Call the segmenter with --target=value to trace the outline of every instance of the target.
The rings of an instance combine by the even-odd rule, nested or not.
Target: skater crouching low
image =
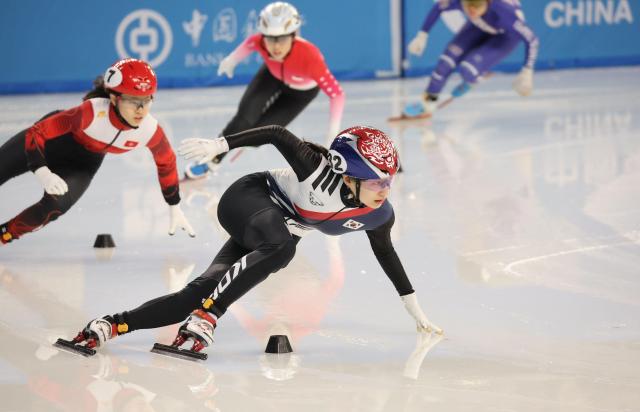
[[[393,207],[387,198],[398,167],[397,151],[392,142],[382,131],[370,127],[358,126],[344,130],[333,140],[330,150],[300,139],[281,126],[267,126],[215,139],[188,139],[182,143],[178,153],[201,164],[231,149],[247,146],[274,145],[289,164],[288,168],[255,173],[244,176],[231,185],[221,197],[218,207],[218,219],[230,236],[206,271],[178,292],[153,299],[134,309],[96,319],[90,322],[69,345],[74,346],[86,341],[79,351],[94,348],[119,335],[139,329],[156,328],[184,321],[172,346],[174,354],[179,353],[179,347],[188,340],[194,344],[185,356],[198,354],[202,349],[212,344],[215,327],[230,305],[273,273],[287,266],[294,256],[300,238],[314,230],[333,236],[359,231],[366,233],[373,253],[400,296],[408,312],[415,320],[419,331],[443,333],[441,329],[428,320],[418,302],[414,289],[392,244],[390,232],[395,220]]]

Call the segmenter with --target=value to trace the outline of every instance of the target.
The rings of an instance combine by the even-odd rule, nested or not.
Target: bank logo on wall
[[[147,9],[140,9],[132,12],[125,17],[119,25],[117,30],[115,42],[117,52],[121,58],[130,57],[138,58],[148,62],[152,67],[157,67],[165,61],[171,51],[173,42],[173,36],[171,28],[167,20],[159,13],[153,10]]]
[[[234,9],[229,8],[225,8],[218,13],[214,22],[213,29],[213,42],[224,41],[231,43],[235,41],[237,36],[237,17]]]
[[[199,10],[195,9],[192,12],[192,17],[191,21],[182,21],[183,30],[191,37],[193,47],[198,47],[200,42],[201,34],[207,20],[208,20],[208,16],[202,13]]]

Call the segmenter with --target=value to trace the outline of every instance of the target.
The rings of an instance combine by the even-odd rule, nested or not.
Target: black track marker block
[[[93,247],[96,248],[114,248],[115,244],[111,234],[98,234],[95,240]]]
[[[265,352],[268,353],[289,353],[293,351],[287,336],[285,335],[271,335],[267,344]]]

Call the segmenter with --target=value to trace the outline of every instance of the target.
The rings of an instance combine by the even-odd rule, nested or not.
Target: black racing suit
[[[224,193],[218,205],[218,216],[220,223],[231,236],[220,250],[207,270],[180,291],[154,299],[135,309],[114,315],[118,323],[127,323],[129,331],[165,326],[182,321],[208,297],[212,294],[215,304],[208,310],[218,317],[222,316],[230,305],[271,274],[286,266],[294,256],[299,237],[291,234],[286,223],[292,217],[272,198],[273,192],[269,182],[271,172],[261,172],[244,176],[231,185]],[[246,146],[257,146],[267,143],[273,144],[286,159],[300,184],[313,175],[321,175],[328,183],[336,177],[321,169],[326,160],[323,154],[282,127],[278,126],[268,126],[247,131],[226,137],[230,149]],[[386,217],[366,232],[375,256],[400,295],[405,295],[413,292],[413,288],[393,247],[390,234],[394,221],[393,209],[388,205]],[[341,210],[348,208],[353,212],[366,206],[355,203],[346,185],[341,185],[336,192],[344,206]],[[308,226],[316,225],[319,230],[327,223],[326,219],[317,223],[303,222]]]

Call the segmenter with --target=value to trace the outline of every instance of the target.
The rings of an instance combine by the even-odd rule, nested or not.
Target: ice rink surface
[[[239,300],[219,322],[214,346],[206,349],[210,359],[199,363],[164,357],[148,352],[155,341],[170,343],[177,327],[135,332],[110,341],[94,358],[81,358],[50,346],[57,337],[71,338],[90,319],[132,308],[149,299],[180,289],[206,268],[226,237],[216,220],[216,202],[228,184],[247,173],[286,165],[273,147],[245,149],[240,156],[230,155],[214,177],[182,186],[183,209],[198,233],[193,240],[183,233],[168,237],[168,207],[163,203],[151,155],[145,148],[121,156],[108,156],[87,192],[70,212],[37,233],[30,234],[0,250],[0,411],[496,411],[640,411],[640,67],[537,72],[533,96],[521,99],[509,87],[514,76],[497,74],[432,119],[399,126],[386,123],[387,116],[399,113],[404,103],[419,98],[425,79],[342,82],[348,97],[343,125],[368,124],[386,130],[398,143],[404,170],[392,189],[391,201],[397,213],[393,241],[428,316],[445,330],[444,339],[418,335],[393,287],[374,258],[363,232],[332,239],[316,232],[301,240],[295,261]],[[174,144],[187,137],[215,137],[233,114],[243,87],[159,91],[152,109]],[[0,143],[51,110],[72,107],[81,101],[77,94],[0,97]],[[5,221],[42,196],[35,177],[25,174],[0,187],[0,221]],[[323,94],[289,127],[298,136],[325,143],[329,103]],[[263,353],[270,334],[287,334],[295,351],[287,356]],[[91,248],[97,233],[111,233],[117,245],[110,257]]]

